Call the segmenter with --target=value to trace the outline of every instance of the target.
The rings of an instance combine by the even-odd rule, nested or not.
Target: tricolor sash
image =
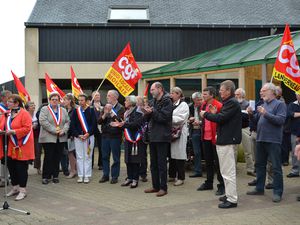
[[[56,106],[58,107],[58,113],[56,114],[52,108],[50,104],[47,106],[53,119],[57,129],[58,129],[60,124],[61,124],[62,118],[62,108],[60,106]]]
[[[125,127],[124,132],[125,139],[133,144],[132,147],[131,153],[133,153],[130,155],[138,155],[137,145],[138,141],[140,141],[142,137],[140,132],[138,131],[135,135],[135,139],[133,139],[131,134],[128,128],[126,128]]]
[[[88,124],[86,120],[86,119],[83,109],[82,111],[82,107],[78,107],[76,110],[78,118],[80,122],[82,130],[83,130],[84,134],[88,133],[89,129]]]
[[[82,107],[78,107],[76,110],[78,118],[80,122],[82,130],[83,130],[84,134],[88,133],[89,129],[87,121],[83,110]],[[87,142],[87,155],[90,156],[91,149],[90,148],[90,141],[88,137]]]
[[[14,156],[16,155],[16,151],[18,151],[18,158],[22,158],[22,152],[21,147],[27,143],[31,134],[32,128],[29,133],[23,138],[21,145],[19,145],[16,135],[10,135],[10,138],[14,146],[12,151],[12,155]],[[11,126],[12,120],[11,115],[9,115],[7,119],[7,121],[6,125],[7,131],[12,130]]]
[[[0,113],[4,113],[10,110],[4,105],[5,104],[0,103]]]

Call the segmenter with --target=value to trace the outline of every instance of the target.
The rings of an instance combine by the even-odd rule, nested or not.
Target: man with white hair
[[[244,155],[246,164],[247,174],[253,176],[255,176],[254,169],[254,150],[252,146],[251,139],[251,134],[249,126],[249,117],[245,110],[249,107],[249,102],[245,99],[246,95],[245,89],[239,88],[235,91],[235,97],[239,103],[242,111],[242,144],[244,151]]]
[[[125,110],[123,106],[118,102],[119,93],[115,90],[109,90],[107,94],[107,103],[112,107],[105,107],[103,112],[100,117],[98,123],[102,125],[102,145],[101,149],[102,153],[103,175],[99,182],[102,183],[109,181],[110,169],[110,155],[112,151],[113,161],[114,161],[111,167],[111,184],[114,184],[118,182],[118,178],[120,173],[120,155],[122,139],[122,129],[117,127],[112,127],[109,123],[116,121],[116,120],[120,122],[124,120],[124,114]]]
[[[266,177],[266,168],[268,158],[272,162],[273,178],[273,202],[280,202],[282,197],[283,189],[283,179],[281,163],[281,147],[283,127],[286,117],[286,107],[285,103],[276,99],[276,86],[271,83],[266,83],[261,89],[261,96],[264,101],[263,105],[257,107],[257,111],[253,114],[252,108],[251,110],[250,106],[247,110],[250,116],[250,118],[253,122],[257,123],[257,139],[256,144],[257,148],[256,155],[256,165],[255,163],[257,181],[255,189],[246,193],[249,195],[264,195],[264,188]]]
[[[190,116],[189,118],[190,128],[190,132],[192,143],[194,155],[194,174],[190,175],[189,177],[193,178],[198,177],[202,177],[201,153],[202,151],[201,132],[201,128],[202,120],[200,116],[201,107],[203,99],[201,92],[194,92],[192,95],[192,99],[193,103],[189,107]]]

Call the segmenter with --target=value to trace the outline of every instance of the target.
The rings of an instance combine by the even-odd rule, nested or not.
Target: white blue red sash
[[[88,124],[86,120],[86,119],[83,109],[82,111],[82,107],[78,107],[76,110],[79,121],[80,121],[81,127],[84,132],[85,133],[83,134],[88,133],[89,129]]]
[[[54,122],[56,126],[56,128],[59,128],[59,126],[62,120],[62,110],[60,106],[56,106],[58,107],[58,113],[56,114],[52,108],[50,104],[47,106],[49,110],[51,115],[52,115]]]
[[[5,104],[0,103],[0,113],[4,113],[10,110],[4,105]]]
[[[19,145],[18,140],[16,135],[10,135],[10,138],[14,146],[13,148],[12,155],[15,156],[16,152],[17,149],[19,156],[17,157],[22,158],[22,152],[21,147],[27,143],[31,134],[32,129],[30,129],[30,132],[23,138],[22,143],[23,144]],[[7,121],[6,125],[7,131],[12,130],[11,125],[12,121],[11,116],[10,114],[7,119]]]
[[[126,128],[125,127],[124,132],[125,139],[133,144],[132,149],[132,154],[130,155],[138,155],[137,147],[137,143],[140,139],[141,140],[142,137],[140,132],[138,131],[135,136],[135,139],[133,139],[131,134],[128,128]]]

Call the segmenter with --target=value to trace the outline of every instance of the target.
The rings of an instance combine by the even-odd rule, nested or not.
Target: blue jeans
[[[104,178],[105,177],[109,177],[110,171],[110,155],[112,151],[113,160],[113,163],[111,167],[111,177],[116,180],[119,176],[120,170],[120,159],[121,143],[121,139],[119,138],[102,138],[102,145],[101,149],[102,153],[103,173]]]
[[[202,174],[201,157],[201,131],[200,129],[198,130],[192,130],[192,141],[194,156],[194,170],[195,174],[199,174],[198,175]]]
[[[266,178],[266,168],[268,158],[270,160],[272,164],[273,178],[273,194],[277,195],[282,196],[283,190],[283,179],[281,163],[281,145],[277,143],[259,142],[257,142],[256,145],[257,146],[256,153],[256,166],[257,181],[256,190],[260,192],[264,191],[265,182]]]

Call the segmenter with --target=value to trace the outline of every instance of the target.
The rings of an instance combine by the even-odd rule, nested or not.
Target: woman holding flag
[[[120,122],[116,121],[115,122],[111,122],[111,126],[119,127],[123,127],[124,129],[125,143],[124,141],[125,155],[125,161],[127,168],[127,177],[125,181],[120,186],[130,186],[130,188],[135,188],[138,186],[139,174],[139,169],[141,161],[141,144],[140,121],[141,117],[142,119],[143,114],[137,111],[136,103],[137,103],[136,97],[133,95],[125,97],[125,106],[126,110],[124,116],[125,121]]]
[[[43,168],[42,175],[43,180],[42,181],[43,184],[48,184],[50,179],[52,178],[53,183],[59,183],[58,174],[59,176],[59,165],[62,153],[65,145],[67,141],[67,136],[70,122],[69,117],[67,112],[64,108],[59,105],[60,99],[60,95],[56,92],[52,92],[49,96],[49,105],[42,107],[39,117],[40,127],[39,143],[42,143],[45,155],[44,158]]]
[[[28,177],[28,161],[34,159],[34,141],[32,129],[32,120],[30,115],[23,107],[23,101],[19,95],[13,94],[8,99],[7,103],[8,109],[12,111],[7,117],[3,116],[1,118],[1,124],[3,124],[3,120],[5,121],[6,133],[8,136],[8,164],[7,164],[11,179],[13,187],[11,191],[7,193],[8,197],[12,196],[17,195],[15,199],[16,201],[24,199],[26,196],[26,189]]]
[[[94,110],[87,105],[87,95],[83,94],[78,94],[78,101],[79,107],[74,110],[72,114],[71,121],[71,132],[75,139],[75,146],[77,165],[78,178],[77,182],[80,183],[84,182],[85,183],[89,183],[90,179],[92,175],[92,157],[94,146],[94,132],[97,124],[96,122],[96,118]]]

